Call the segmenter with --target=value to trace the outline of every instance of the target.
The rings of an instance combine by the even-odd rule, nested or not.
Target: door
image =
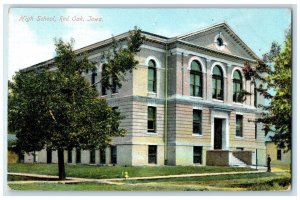
[[[214,149],[222,149],[222,119],[215,118],[214,121]]]

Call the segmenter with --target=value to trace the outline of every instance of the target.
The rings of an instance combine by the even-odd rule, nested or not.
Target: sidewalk
[[[126,179],[122,178],[98,179],[86,178],[71,177],[67,177],[67,179],[62,181],[58,180],[58,176],[42,175],[37,174],[21,173],[17,173],[9,172],[8,175],[23,176],[27,177],[40,178],[55,179],[52,181],[39,180],[29,181],[9,181],[8,184],[21,184],[42,183],[60,183],[65,184],[72,183],[89,182],[93,182],[104,183],[109,184],[122,185],[123,183],[117,181],[123,181]],[[140,177],[130,177],[125,180],[141,180],[162,179],[174,178],[189,177],[194,177],[211,176],[226,175],[247,174],[253,174],[264,173],[267,171],[260,169],[262,170],[255,171],[233,172],[226,172],[212,173],[190,174],[170,175],[162,176]],[[288,172],[288,170],[281,170],[277,169],[272,171],[273,172]]]

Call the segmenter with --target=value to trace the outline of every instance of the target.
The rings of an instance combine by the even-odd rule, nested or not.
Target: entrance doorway
[[[214,120],[214,149],[222,149],[222,121],[223,123],[222,119],[216,118]]]

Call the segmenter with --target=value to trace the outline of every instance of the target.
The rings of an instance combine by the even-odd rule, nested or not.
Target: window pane
[[[219,91],[221,88],[221,80],[217,80],[217,87]]]
[[[194,96],[195,92],[194,94],[194,87],[191,83],[190,88],[190,96]]]
[[[200,86],[200,77],[201,76],[197,75],[195,77],[195,85]]]
[[[148,131],[151,132],[155,132],[156,116],[156,108],[154,107],[148,107],[148,123],[147,121],[148,125],[147,125],[148,127]]]
[[[153,163],[151,164],[156,164],[157,162],[157,146],[155,145],[149,145],[148,148],[148,162],[149,164]]]
[[[195,96],[201,96],[200,89],[200,87],[198,86],[196,87],[195,88]]]
[[[233,75],[233,79],[240,80],[241,80],[241,76],[239,72],[239,71],[236,70]]]
[[[239,92],[240,92],[241,88],[241,86],[242,85],[238,84],[236,86],[236,91]]]
[[[117,162],[117,150],[116,146],[111,146],[111,162],[112,164],[116,164]]]
[[[201,128],[202,118],[202,114],[201,110],[193,110],[193,133],[201,134]]]
[[[154,130],[154,121],[148,121],[148,128],[149,132],[150,130]]]
[[[202,164],[202,146],[194,146],[193,151],[193,163],[198,164]]]
[[[149,67],[148,72],[148,80],[154,80],[154,69],[150,69]]]
[[[93,164],[95,163],[95,150],[90,150],[90,163]]]
[[[153,92],[154,90],[154,86],[153,88],[154,84],[153,81],[149,80],[148,81],[148,91],[149,91]]]
[[[213,74],[216,75],[222,76],[222,74],[221,70],[219,66],[215,66],[213,70]]]
[[[154,118],[154,111],[153,107],[148,107],[148,120],[153,120]]]
[[[106,162],[106,157],[105,153],[106,155],[105,149],[100,149],[100,162],[101,164],[105,164]]]
[[[243,116],[241,115],[236,115],[236,136],[238,136],[242,137],[242,122]]]
[[[193,62],[192,60],[191,66],[191,70],[197,71],[201,71],[200,63],[199,62],[194,60]]]
[[[214,77],[212,80],[212,88],[215,89],[216,83],[216,81]]]
[[[194,74],[190,74],[190,84],[194,84],[194,77],[195,75]]]
[[[151,67],[155,68],[156,66],[155,62],[153,61],[155,60],[150,60],[148,64],[148,67]]]

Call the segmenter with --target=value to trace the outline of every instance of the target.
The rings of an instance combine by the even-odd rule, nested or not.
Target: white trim
[[[229,136],[230,132],[229,131],[229,118],[228,113],[217,111],[212,111],[211,116],[211,148],[213,151],[214,147],[214,122],[215,118],[219,118],[222,119],[222,149],[225,150],[229,150],[229,141],[230,143]]]
[[[223,72],[223,77],[226,78],[227,78],[226,68],[225,67],[223,63],[219,62],[214,62],[211,67],[211,75],[213,75],[213,68],[218,65],[219,66],[220,66]]]
[[[157,103],[154,101],[149,101],[148,99],[147,104],[148,107],[153,107],[157,108]]]
[[[150,60],[154,60],[156,65],[156,68],[161,68],[161,64],[157,58],[153,56],[148,56],[145,60],[145,61],[144,65],[147,66],[148,66],[148,64]]]
[[[245,80],[244,74],[241,68],[237,66],[235,66],[232,70],[231,75],[231,79],[233,79],[233,75],[235,70],[238,70],[241,74],[243,83]]]
[[[203,110],[203,106],[201,105],[202,106],[196,105],[193,104],[193,110],[201,110],[202,111]]]
[[[227,46],[227,42],[226,44],[225,39],[222,33],[223,32],[219,32],[214,38],[214,42],[215,46],[218,50],[224,50],[225,46]],[[218,44],[217,39],[220,38],[222,39],[223,45],[221,46],[218,45],[217,42]]]
[[[196,60],[197,61],[199,62],[201,66],[200,65],[202,73],[206,73],[206,64],[202,61],[203,60],[198,57],[199,56],[194,56],[189,59],[189,60],[187,69],[190,70],[191,70],[191,65],[192,61]]]

